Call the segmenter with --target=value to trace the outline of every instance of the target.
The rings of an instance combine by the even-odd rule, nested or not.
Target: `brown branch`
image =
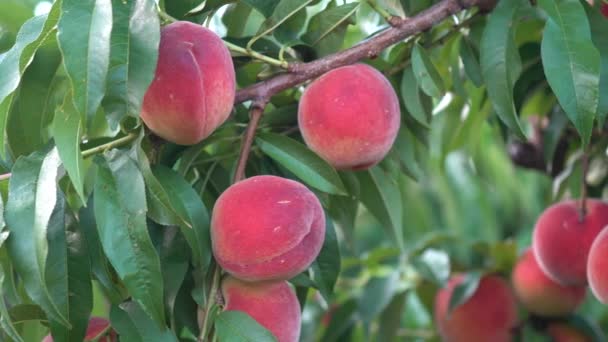
[[[448,17],[470,7],[477,6],[484,8],[492,7],[496,0],[443,0],[413,17],[402,19],[392,27],[373,37],[353,47],[307,63],[289,63],[288,73],[283,73],[265,81],[251,85],[238,91],[235,100],[235,104],[241,103],[248,100],[263,98],[267,99],[283,90],[288,89],[320,76],[333,69],[358,62],[363,59],[375,57],[388,47],[418,33],[431,29],[434,25]]]
[[[245,178],[245,170],[247,162],[251,149],[257,128],[267,102],[267,98],[261,98],[256,100],[251,104],[250,113],[250,121],[244,136],[236,169],[233,179],[233,184]]]

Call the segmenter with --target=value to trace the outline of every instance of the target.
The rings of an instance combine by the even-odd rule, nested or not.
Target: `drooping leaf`
[[[158,49],[160,38],[160,26],[155,4],[153,0],[138,0],[126,2],[121,0],[112,0],[113,12],[113,25],[111,37],[111,44],[110,63],[107,81],[107,93],[102,103],[112,127],[116,128],[125,115],[139,116],[144,94],[153,79],[158,57]]]
[[[61,17],[58,24],[58,32],[57,36],[63,57],[64,65],[72,86],[73,101],[76,109],[86,123],[92,122],[105,92],[110,55],[110,36],[112,28],[112,7],[111,0],[62,0],[61,11]]]
[[[332,7],[318,13],[312,17],[308,25],[307,33],[303,35],[302,39],[307,43],[316,48],[319,56],[324,56],[332,52],[338,51],[342,46],[347,26],[353,23],[353,16],[359,8],[359,3],[350,3],[339,6]]]
[[[104,158],[96,158],[98,169],[95,184],[94,197],[95,215],[101,243],[109,260],[135,301],[139,303],[143,309],[160,327],[164,327],[165,319],[162,297],[163,293],[163,286],[159,258],[151,242],[146,223],[146,212],[145,187],[142,175],[134,161],[124,152],[113,150]]]
[[[399,271],[394,271],[385,277],[374,277],[367,283],[359,300],[358,310],[361,317],[364,322],[369,322],[384,310],[391,301],[394,296],[399,285]]]
[[[514,103],[513,88],[521,72],[522,65],[515,41],[515,33],[519,10],[524,6],[524,0],[506,0],[499,2],[490,15],[483,33],[480,48],[480,60],[483,77],[487,88],[488,96],[492,101],[495,111],[499,117],[519,139],[527,140],[520,124]]]
[[[449,301],[448,312],[449,313],[464,303],[473,296],[479,285],[481,278],[481,273],[477,272],[469,272],[464,276],[463,281],[453,288],[452,294]]]
[[[588,6],[585,6],[591,30],[592,39],[595,46],[600,52],[601,62],[601,69],[599,91],[600,94],[608,94],[608,20],[599,13]],[[608,96],[602,95],[599,97],[598,110],[598,119],[599,127],[603,127],[608,115]]]
[[[0,61],[0,156],[5,157],[5,131],[14,93],[21,81],[21,77],[28,65],[32,62],[34,55],[39,47],[44,43],[53,31],[59,17],[61,1],[56,1],[49,14],[35,17],[24,23],[17,36],[15,45],[9,50]]]
[[[343,184],[334,168],[332,167],[302,144],[288,137],[282,135],[271,133],[259,133],[256,142],[263,152],[293,173],[303,181],[311,186],[328,193],[335,194],[344,194],[345,190]]]
[[[478,58],[471,43],[470,43],[468,39],[463,37],[460,41],[459,51],[461,59],[463,63],[465,72],[468,77],[473,83],[476,87],[480,87],[483,83],[483,79],[481,69]]]
[[[428,116],[426,110],[421,101],[421,96],[427,96],[420,93],[420,89],[412,68],[408,67],[403,72],[400,90],[401,97],[408,113],[418,122],[425,127],[429,127]]]
[[[7,303],[4,294],[0,298],[0,327],[8,336],[16,342],[24,342],[15,327],[13,323],[9,314]],[[5,276],[5,271],[0,263],[0,287],[4,286]],[[2,248],[2,245],[8,236],[8,232],[0,232],[0,248]]]
[[[65,326],[69,326],[67,318],[61,311],[57,304],[53,299],[46,282],[46,269],[49,246],[47,239],[47,232],[52,214],[57,202],[57,179],[60,160],[57,149],[53,148],[48,153],[36,152],[29,156],[19,158],[13,167],[9,187],[9,196],[6,207],[6,221],[9,228],[10,236],[6,243],[7,249],[15,269],[21,278],[26,291],[35,303],[41,306],[50,319],[60,322]]]
[[[272,33],[275,29],[315,0],[280,0],[274,9],[271,16],[267,18],[260,28],[255,38],[256,39]]]
[[[323,246],[319,254],[311,266],[313,271],[313,280],[326,300],[329,301],[334,290],[334,287],[339,275],[341,266],[340,260],[340,253],[338,241],[333,222],[326,216],[326,223],[325,238]]]
[[[72,101],[71,96],[68,94],[65,98],[62,106],[56,109],[51,131],[63,165],[68,174],[77,193],[85,204],[86,200],[84,193],[84,162],[81,153],[80,144],[82,133],[81,117],[74,107]]]
[[[110,313],[111,324],[117,331],[120,335],[122,340],[133,342],[141,341],[142,342],[178,342],[177,338],[171,330],[167,329],[161,329],[144,311],[137,303],[131,301],[120,304],[120,306],[112,306]]]
[[[592,41],[588,20],[581,3],[575,0],[540,0],[539,4],[548,15],[549,19],[546,24],[541,45],[541,54],[546,77],[548,82],[565,112],[574,125],[581,136],[584,144],[589,143],[599,104],[599,95],[600,55]]]
[[[277,342],[276,338],[267,330],[247,314],[241,311],[225,311],[216,317],[215,324],[216,333],[220,341],[243,342]]]
[[[444,95],[445,87],[441,77],[426,50],[418,44],[415,44],[411,56],[412,70],[421,89],[428,95],[436,98],[440,98]]]

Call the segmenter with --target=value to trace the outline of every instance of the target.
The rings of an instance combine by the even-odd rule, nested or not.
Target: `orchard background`
[[[219,196],[236,180],[257,175],[276,175],[303,183],[321,200],[327,220],[323,248],[309,269],[290,280],[302,308],[301,341],[440,341],[434,317],[435,296],[453,274],[465,275],[450,301],[450,311],[467,304],[487,274],[499,275],[507,282],[520,255],[531,245],[534,223],[546,207],[565,198],[608,198],[608,138],[605,120],[608,113],[608,19],[602,16],[608,5],[574,0],[372,0],[246,0],[242,1],[154,0],[0,0],[0,187],[2,208],[0,242],[0,341],[39,341],[51,332],[56,341],[80,341],[105,335],[125,341],[273,341],[273,336],[249,316],[222,311],[225,302],[219,284],[221,271],[213,258],[209,233],[212,209]],[[161,26],[184,20],[204,25],[222,37],[231,51],[238,90],[230,118],[208,137],[191,146],[175,145],[152,134],[139,119],[143,98],[155,75]],[[366,63],[387,76],[400,100],[401,125],[393,147],[378,165],[359,171],[337,170],[305,146],[298,127],[298,103],[307,84],[330,70],[357,62]],[[580,341],[605,341],[608,330],[608,309],[589,292],[575,312],[551,318],[531,313],[520,304],[513,339],[523,341],[551,341],[551,325],[559,324],[577,328]],[[88,316],[108,318],[111,327],[101,319],[87,328]]]

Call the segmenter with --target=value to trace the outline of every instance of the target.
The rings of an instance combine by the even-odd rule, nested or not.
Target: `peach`
[[[591,289],[596,298],[601,302],[608,305],[608,227],[605,227],[592,244],[589,254],[587,268],[588,281]]]
[[[585,298],[586,290],[586,286],[565,286],[558,283],[548,277],[540,268],[531,249],[527,249],[517,263],[512,273],[512,282],[515,293],[519,300],[528,311],[541,316],[559,316],[566,315],[576,310]]]
[[[222,284],[222,290],[226,305],[225,310],[243,311],[272,333],[276,337],[279,342],[296,342],[299,340],[301,325],[301,314],[300,305],[294,291],[286,281],[250,283],[241,281],[233,277],[227,277]]]
[[[396,138],[400,124],[400,110],[398,97],[390,83],[380,72],[364,63],[335,69],[325,74],[311,83],[306,89],[299,102],[298,119],[300,131],[309,148],[337,169],[366,169],[378,163],[387,154]]]
[[[84,341],[113,342],[117,342],[118,340],[116,332],[110,328],[110,323],[107,319],[98,317],[91,317],[86,331],[86,335]],[[54,341],[51,335],[46,335],[42,341],[43,342],[52,342]]]
[[[601,12],[607,19],[608,17],[608,3],[604,2],[601,5]]]
[[[140,117],[154,133],[167,140],[182,145],[191,145],[197,143],[209,135],[228,118],[233,106],[236,85],[234,69],[230,53],[221,40],[215,33],[201,26],[188,22],[176,22],[164,27],[161,32],[158,60],[154,79],[145,94]]]
[[[317,256],[323,244],[325,232],[325,216],[319,200],[308,188],[298,182],[275,176],[257,176],[239,182],[228,188],[218,199],[213,209],[211,224],[211,237],[214,256],[223,269],[239,279],[249,281],[274,280],[286,280],[306,270]]]
[[[564,323],[551,323],[547,328],[547,333],[551,338],[553,342],[592,342],[593,339],[578,329],[568,324]]]
[[[536,223],[533,235],[533,249],[537,260],[541,268],[549,277],[563,285],[587,285],[587,259],[591,245],[604,226],[608,225],[608,204],[596,199],[586,199],[586,216],[580,217],[580,201],[568,200],[553,205],[543,212]]]
[[[456,275],[449,280],[445,288],[438,291],[435,300],[435,318],[438,330],[444,341],[455,342],[503,342],[512,341],[513,335],[512,331],[517,322],[517,313],[516,300],[507,282],[497,276],[490,275],[482,277],[478,287],[472,296],[465,302],[455,308],[452,312],[448,313],[450,299],[455,288],[464,281],[464,276]]]

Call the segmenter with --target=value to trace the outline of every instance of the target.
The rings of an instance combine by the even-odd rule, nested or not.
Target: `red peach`
[[[228,118],[233,106],[236,85],[234,68],[230,54],[220,38],[213,32],[201,26],[188,22],[176,22],[164,27],[161,32],[158,61],[155,76],[145,95],[141,113],[141,118],[154,133],[165,139],[177,144],[188,145],[197,143],[209,135]]]
[[[366,169],[378,163],[387,154],[396,138],[400,124],[400,110],[398,98],[389,81],[377,70],[365,64],[356,64],[335,69],[325,74],[310,84],[306,89],[299,103],[298,120],[301,133],[308,147],[337,169]]]
[[[451,296],[456,286],[463,282],[464,276],[458,275],[451,278],[446,287],[438,291],[435,300],[435,320],[440,334],[445,341],[452,342],[505,342],[512,341],[513,335],[512,331],[517,322],[517,313],[516,300],[508,284],[501,278],[497,276],[485,276],[481,279],[478,287],[473,295],[464,303],[458,306],[449,314],[448,310]]]
[[[300,273],[310,266],[320,251],[324,240],[325,228],[324,212],[318,199],[308,188],[298,182],[275,176],[257,176],[236,183],[226,190],[218,199],[213,210],[211,226],[211,235],[213,252],[218,263],[228,272],[239,279],[249,281],[272,280],[286,280]]]
[[[608,305],[608,227],[605,227],[592,244],[589,254],[587,268],[588,281],[591,289],[596,298],[601,302]]]
[[[607,19],[608,17],[608,3],[604,2],[601,5],[601,12]]]
[[[592,342],[593,339],[576,328],[572,326],[565,323],[553,323],[548,326],[547,331],[548,335],[552,338],[551,342]]]
[[[580,217],[580,201],[568,200],[553,205],[543,212],[536,223],[533,235],[533,249],[537,260],[541,268],[549,277],[563,285],[587,285],[587,259],[591,245],[603,227],[608,225],[608,204],[596,199],[586,199],[586,216]]]
[[[560,316],[568,314],[576,310],[584,300],[586,292],[586,286],[567,286],[561,285],[548,277],[540,268],[531,249],[528,249],[519,260],[512,272],[512,282],[515,294],[526,309],[531,312],[541,316]]]
[[[272,333],[276,337],[279,342],[296,342],[299,340],[301,323],[301,312],[299,303],[295,293],[286,281],[250,283],[241,281],[233,277],[229,277],[223,281],[222,288],[223,293],[226,303],[225,310],[242,311],[246,313]]]

